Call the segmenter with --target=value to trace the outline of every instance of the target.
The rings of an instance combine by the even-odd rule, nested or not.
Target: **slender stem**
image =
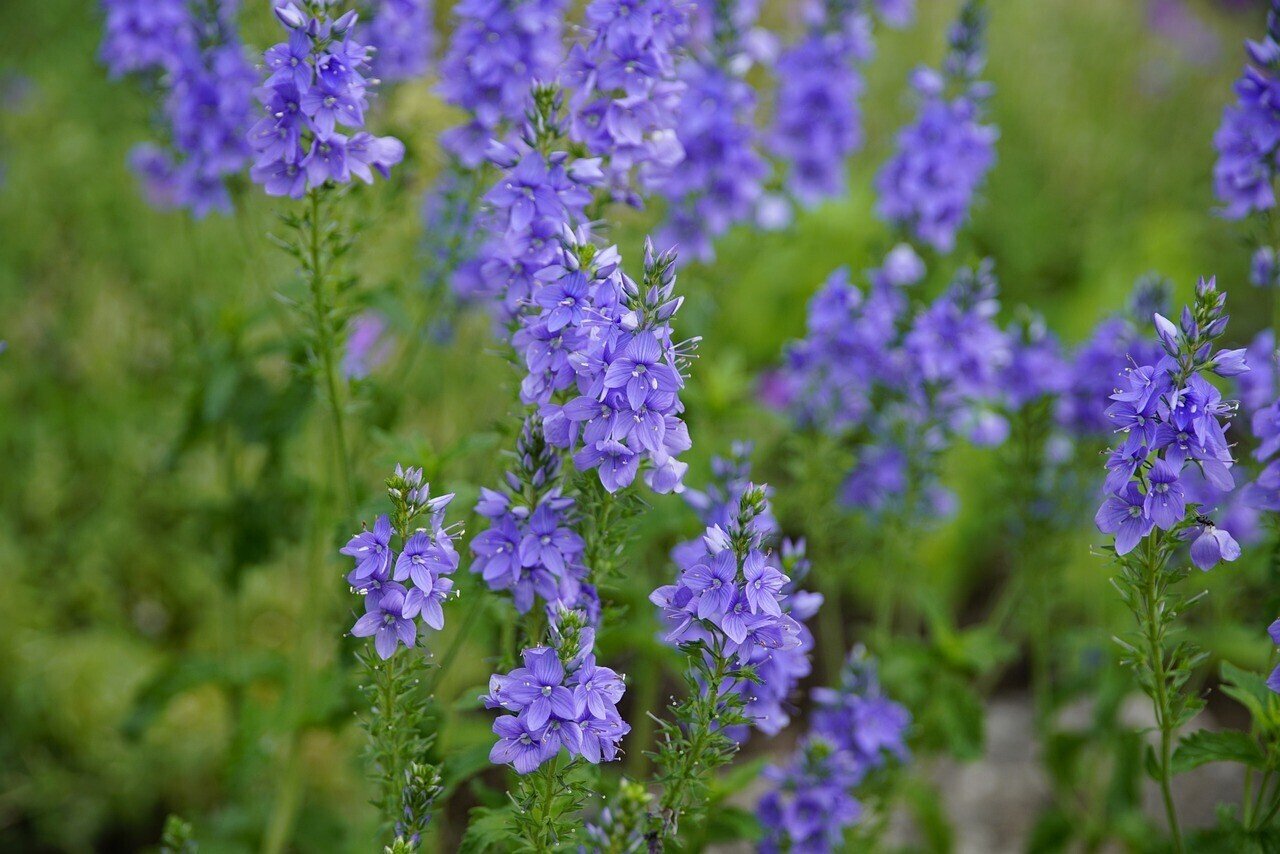
[[[1185,850],[1171,789],[1171,758],[1174,721],[1170,719],[1166,663],[1159,612],[1161,595],[1159,578],[1160,562],[1156,554],[1156,535],[1151,535],[1146,538],[1144,567],[1145,577],[1143,627],[1148,646],[1149,666],[1152,672],[1154,713],[1160,733],[1160,746],[1157,768],[1160,788],[1175,851],[1180,854]]]
[[[537,801],[536,808],[537,831],[532,843],[535,851],[540,854],[554,850],[556,840],[551,813],[556,795],[558,754],[539,769],[539,773],[544,777],[543,786]]]
[[[662,839],[666,839],[675,833],[678,823],[678,816],[688,783],[700,763],[705,768],[702,755],[706,747],[706,742],[711,733],[720,699],[720,688],[726,676],[727,659],[718,649],[714,654],[716,665],[695,721],[693,738],[689,750],[683,753],[672,785],[664,791],[661,799],[662,815]]]
[[[328,399],[334,440],[338,461],[338,474],[342,487],[343,498],[349,510],[355,507],[350,460],[347,447],[345,426],[336,368],[334,330],[328,314],[330,309],[325,290],[327,271],[324,264],[322,210],[322,189],[314,189],[308,192],[310,205],[308,244],[307,249],[309,256],[309,279],[313,316],[322,373]]]

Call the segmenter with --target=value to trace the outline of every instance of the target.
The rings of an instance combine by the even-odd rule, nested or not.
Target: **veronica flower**
[[[382,659],[389,659],[395,652],[399,643],[411,648],[416,640],[416,626],[414,619],[422,609],[423,595],[419,589],[408,590],[394,582],[385,582],[365,596],[366,613],[357,621],[351,630],[351,634],[357,637],[375,637],[375,650]]]
[[[392,531],[389,516],[382,515],[377,518],[373,531],[365,530],[354,536],[339,552],[356,559],[357,563],[355,568],[348,576],[348,582],[354,586],[363,581],[384,581],[388,579],[393,556],[390,546]]]
[[[995,160],[994,145],[998,135],[994,127],[982,124],[984,99],[989,93],[989,86],[972,80],[982,67],[982,36],[986,21],[977,3],[969,0],[949,36],[951,50],[946,61],[946,76],[925,67],[913,72],[911,83],[922,103],[916,122],[900,131],[895,155],[883,168],[875,181],[879,196],[877,209],[881,216],[945,253],[954,247],[956,233],[966,218],[973,198]],[[959,95],[949,99],[946,94],[948,82],[963,88]]]
[[[1249,64],[1235,85],[1236,103],[1225,108],[1214,142],[1218,157],[1213,170],[1215,191],[1223,206],[1219,212],[1226,218],[1237,219],[1275,207],[1273,184],[1276,166],[1276,152],[1280,139],[1280,84],[1277,77],[1277,68],[1280,64],[1280,19],[1274,6],[1268,13],[1266,34],[1262,40],[1246,42]]]
[[[287,41],[268,48],[263,59],[269,72],[257,94],[266,114],[248,131],[248,142],[256,154],[249,174],[268,194],[299,198],[309,189],[349,182],[353,176],[370,183],[375,171],[387,178],[391,168],[403,160],[404,147],[397,139],[375,137],[364,130],[365,112],[376,81],[369,76],[371,50],[353,37],[354,12],[333,20],[324,15],[310,19],[292,3],[276,7],[277,18],[290,31]],[[351,131],[350,135],[338,132],[338,127]]]

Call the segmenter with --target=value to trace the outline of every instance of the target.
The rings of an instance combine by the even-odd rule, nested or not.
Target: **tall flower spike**
[[[451,577],[460,563],[453,541],[458,532],[444,525],[444,514],[454,495],[430,496],[430,485],[423,483],[421,469],[398,467],[386,484],[394,512],[378,517],[372,531],[366,530],[352,537],[341,553],[355,560],[355,567],[347,576],[348,585],[364,598],[364,612],[350,631],[356,637],[373,637],[377,655],[384,660],[391,658],[400,645],[412,648],[417,642],[417,621],[420,617],[432,630],[444,628],[443,603],[452,596],[453,584]],[[401,550],[397,557],[393,541],[400,540]]]
[[[332,21],[324,12],[310,18],[291,4],[277,7],[277,17],[289,32],[287,40],[268,49],[263,56],[267,74],[257,95],[265,114],[250,130],[248,140],[256,155],[250,175],[269,195],[302,198],[306,191],[330,184],[348,184],[354,177],[371,184],[375,172],[385,177],[404,158],[404,145],[393,137],[376,137],[365,130],[365,113],[375,81],[369,77],[371,49],[357,40],[352,30],[356,17],[352,12]]]
[[[990,85],[975,80],[983,68],[982,38],[986,20],[981,0],[968,0],[949,35],[950,51],[944,65],[944,74],[922,66],[912,73],[911,84],[921,101],[918,119],[899,133],[896,152],[879,173],[876,182],[879,198],[877,209],[882,217],[944,253],[954,248],[956,233],[966,220],[973,198],[995,160],[994,147],[998,134],[993,126],[982,124],[984,100],[990,95]]]
[[[874,667],[862,649],[855,648],[847,661],[838,687],[814,689],[815,708],[811,730],[786,767],[770,766],[763,775],[772,785],[758,807],[765,834],[760,849],[768,854],[785,851],[827,852],[844,850],[846,831],[862,819],[866,807],[854,796],[872,774],[889,763],[908,759],[905,738],[911,719],[906,709],[882,695]]]
[[[670,202],[669,220],[661,236],[662,243],[680,246],[698,260],[709,260],[714,256],[713,241],[734,225],[752,219],[761,203],[769,166],[760,153],[754,122],[757,95],[743,76],[752,63],[752,39],[748,36],[758,11],[755,2],[697,2],[694,7],[694,36],[689,55],[680,63],[678,77],[685,88],[677,111],[676,134],[685,156],[675,168],[654,171],[651,186]]]
[[[1221,205],[1220,214],[1231,219],[1240,219],[1251,214],[1273,208],[1276,202],[1273,185],[1276,169],[1277,148],[1280,143],[1280,39],[1280,2],[1273,1],[1268,13],[1266,32],[1261,40],[1245,42],[1249,63],[1235,85],[1236,103],[1225,108],[1214,142],[1218,155],[1214,168],[1214,187]]]
[[[838,0],[834,2],[808,2],[801,5],[807,31],[802,38],[779,54],[776,67],[778,83],[776,116],[769,136],[772,150],[788,164],[787,187],[801,204],[809,206],[844,193],[846,182],[846,161],[865,142],[859,103],[864,87],[862,67],[874,53],[872,4],[863,0]],[[902,26],[910,21],[913,9],[899,6],[879,12],[890,26]]]

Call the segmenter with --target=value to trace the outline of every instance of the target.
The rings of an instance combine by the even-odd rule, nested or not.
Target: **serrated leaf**
[[[1174,774],[1179,774],[1211,762],[1236,762],[1251,768],[1264,768],[1266,757],[1259,746],[1249,735],[1236,730],[1214,731],[1201,730],[1183,738],[1172,758],[1171,769]]]
[[[459,854],[483,854],[490,851],[513,851],[520,841],[511,831],[511,813],[508,807],[490,808],[481,807],[472,810],[466,831],[458,847]]]

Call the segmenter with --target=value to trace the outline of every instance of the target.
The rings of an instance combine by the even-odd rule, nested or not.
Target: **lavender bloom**
[[[463,0],[454,7],[454,24],[449,46],[440,68],[440,92],[446,101],[468,113],[468,122],[441,135],[444,147],[467,168],[474,169],[484,162],[486,145],[517,123],[530,105],[529,91],[535,81],[554,79],[556,66],[562,61],[561,34],[567,3],[563,0]]]
[[[429,68],[434,41],[431,0],[376,0],[370,22],[362,32],[361,38],[377,50],[372,66],[380,79],[391,82],[422,76]]]
[[[1230,470],[1234,463],[1224,424],[1234,409],[1201,374],[1215,369],[1221,361],[1234,361],[1236,357],[1212,352],[1213,341],[1226,329],[1225,300],[1212,279],[1198,283],[1195,307],[1185,309],[1177,327],[1158,312],[1153,314],[1158,339],[1166,353],[1153,364],[1137,365],[1127,370],[1105,414],[1124,439],[1108,461],[1107,495],[1094,520],[1101,531],[1114,535],[1114,548],[1120,556],[1132,551],[1153,529],[1171,530],[1185,523],[1189,509],[1182,472],[1191,465],[1220,493],[1231,492],[1235,482]],[[1241,553],[1234,538],[1197,510],[1194,525],[1179,532],[1180,537],[1191,540],[1191,558],[1196,565],[1205,571],[1221,560],[1233,561]]]
[[[1222,203],[1221,215],[1230,219],[1238,219],[1276,206],[1273,185],[1276,165],[1276,151],[1280,138],[1280,84],[1277,73],[1280,62],[1280,12],[1273,3],[1267,17],[1267,32],[1262,40],[1245,42],[1250,63],[1235,85],[1236,103],[1224,109],[1221,123],[1213,141],[1219,155],[1214,167],[1215,192]]]
[[[395,508],[396,526],[386,514],[378,518],[372,531],[366,530],[352,537],[341,553],[355,559],[356,566],[347,576],[348,585],[365,599],[365,611],[350,631],[355,637],[374,637],[375,652],[384,660],[391,657],[401,644],[412,648],[417,640],[416,619],[420,616],[431,629],[443,629],[444,621],[442,605],[454,589],[451,576],[459,566],[459,556],[452,542],[456,533],[444,525],[444,514],[454,495],[430,496],[430,485],[423,483],[421,469],[398,467],[388,482],[388,492]],[[430,526],[409,530],[409,524],[423,516]],[[391,542],[398,534],[404,545],[397,558]]]
[[[685,157],[675,133],[676,113],[684,86],[676,78],[676,53],[688,35],[685,3],[670,0],[594,0],[585,8],[587,44],[572,47],[566,67],[567,82],[576,89],[572,104],[571,138],[584,144],[590,154],[607,159],[608,184],[616,198],[639,207],[640,198],[631,186],[636,179],[647,184],[653,171],[671,170]]]
[[[811,730],[787,767],[769,767],[764,774],[773,786],[759,804],[759,813],[766,832],[760,847],[765,852],[801,851],[824,852],[843,850],[845,832],[859,821],[863,812],[854,792],[867,776],[892,761],[907,761],[905,739],[911,718],[904,708],[883,696],[872,664],[859,647],[853,651],[842,673],[840,687],[814,689],[816,706]]]
[[[733,687],[744,700],[744,713],[760,731],[773,736],[789,723],[788,704],[797,684],[809,673],[813,638],[804,623],[820,607],[822,596],[800,592],[798,584],[808,571],[803,544],[784,543],[781,555],[764,550],[764,540],[777,532],[766,498],[768,488],[751,485],[745,447],[738,447],[734,459],[713,461],[719,477],[707,493],[697,493],[691,501],[708,527],[703,537],[677,546],[672,556],[681,571],[676,584],[658,588],[649,599],[662,609],[670,644],[699,639],[735,657],[740,664],[754,668],[758,680],[736,680]],[[743,742],[748,734],[743,728],[729,734]]]
[[[584,582],[589,570],[581,563],[585,544],[569,523],[575,518],[575,500],[562,496],[557,486],[561,464],[559,456],[547,442],[542,423],[535,417],[525,421],[516,451],[517,463],[513,471],[507,472],[504,491],[484,489],[475,512],[490,519],[490,527],[472,540],[472,572],[478,573],[492,590],[510,592],[518,612],[527,613],[539,598],[548,605],[584,606],[583,597],[590,595]]]
[[[809,206],[843,193],[846,181],[846,160],[863,145],[862,119],[858,102],[864,88],[861,68],[873,54],[871,16],[859,0],[846,0],[834,3],[808,3],[803,6],[808,31],[804,37],[779,55],[776,66],[778,107],[770,137],[773,151],[788,164],[787,187],[802,204]],[[913,11],[909,2],[880,10],[887,23],[899,27],[910,20]]]
[[[343,374],[349,379],[362,379],[386,361],[390,353],[391,345],[386,336],[387,330],[386,321],[377,312],[365,312],[354,318],[342,364]]]
[[[845,271],[838,271],[810,302],[807,338],[789,347],[783,374],[787,389],[783,396],[795,422],[854,440],[860,445],[859,461],[840,492],[843,503],[880,513],[894,506],[911,482],[923,485],[914,492],[921,504],[912,511],[943,512],[952,502],[938,485],[932,472],[937,456],[960,434],[979,444],[999,444],[1008,430],[995,408],[1007,391],[1002,387],[1011,359],[1008,337],[993,323],[997,309],[996,284],[988,264],[962,273],[942,296],[913,316],[902,287],[923,272],[917,258],[895,249],[882,269],[870,272],[871,285],[865,293],[851,284]]]
[[[522,653],[523,666],[505,675],[492,676],[489,693],[481,698],[487,708],[506,711],[494,721],[493,732],[500,737],[489,755],[494,764],[511,764],[519,774],[528,774],[565,749],[571,758],[582,758],[594,764],[616,759],[620,741],[630,730],[615,708],[625,693],[624,679],[612,669],[597,665],[592,649],[594,634],[584,613],[560,608],[553,613],[553,646],[527,649]]]
[[[224,181],[244,168],[250,154],[244,135],[252,116],[252,91],[257,79],[236,33],[232,4],[205,15],[197,15],[187,4],[170,2],[142,3],[113,0],[107,3],[107,28],[101,55],[115,77],[130,71],[156,74],[165,92],[163,110],[170,137],[167,149],[148,144],[137,147],[129,158],[149,202],[160,209],[186,208],[199,218],[213,211],[228,212],[232,205]]]
[[[913,73],[911,82],[922,102],[916,122],[899,132],[896,154],[884,167],[875,181],[879,195],[877,209],[881,216],[945,253],[954,247],[956,233],[966,219],[973,198],[995,160],[994,147],[998,134],[994,127],[982,124],[982,102],[989,93],[989,85],[974,81],[983,64],[981,41],[986,22],[978,4],[969,0],[949,36],[950,50],[945,65],[945,75],[923,67]],[[949,99],[946,93],[949,84],[960,87],[960,93]]]
[[[196,30],[186,0],[102,0],[105,16],[104,36],[100,51],[101,59],[114,78],[137,72],[171,72],[178,68],[182,58],[197,47]]]
[[[1271,288],[1276,286],[1278,282],[1277,271],[1277,265],[1275,251],[1270,247],[1263,246],[1257,249],[1251,259],[1250,281],[1254,286],[1262,288]]]
[[[753,3],[718,5],[702,2],[696,9],[703,16],[702,29],[714,29],[714,35],[702,33],[701,44],[680,63],[678,76],[685,89],[677,111],[676,136],[684,150],[684,159],[675,167],[653,175],[649,185],[669,200],[669,223],[660,237],[665,244],[681,246],[701,261],[713,258],[712,241],[735,224],[751,218],[761,200],[769,166],[759,152],[753,121],[756,100],[754,91],[742,77],[750,64],[749,29],[757,12]]]
[[[385,582],[365,596],[366,613],[359,618],[351,630],[352,635],[358,637],[375,637],[375,650],[382,659],[389,659],[395,652],[399,644],[412,648],[416,641],[416,626],[414,619],[422,608],[423,593],[417,589],[407,590],[401,585],[394,582]]]
[[[289,32],[289,39],[268,49],[263,56],[268,74],[257,94],[266,114],[249,130],[248,141],[256,156],[249,175],[268,195],[301,198],[308,189],[350,182],[354,176],[371,184],[374,171],[388,178],[390,169],[404,158],[404,145],[392,137],[376,137],[364,131],[364,115],[375,80],[368,78],[371,49],[356,40],[351,29],[356,19],[352,12],[334,21],[326,17],[308,18],[292,3],[277,7],[277,17]]]

